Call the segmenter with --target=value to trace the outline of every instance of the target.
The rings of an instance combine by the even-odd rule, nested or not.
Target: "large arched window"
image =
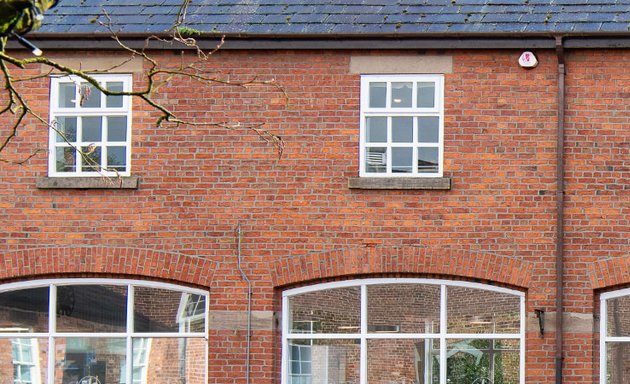
[[[27,384],[127,384],[170,383],[205,384],[207,380],[207,292],[166,284],[126,280],[92,279],[64,279],[0,285],[0,383]]]
[[[282,378],[284,384],[378,384],[382,383],[463,384],[524,384],[524,293],[480,284],[422,279],[370,279],[330,283],[288,290],[283,293],[283,361]]]
[[[630,382],[630,289],[625,289],[617,291],[601,294],[600,349],[601,353],[600,368],[600,383],[605,384],[622,384]]]

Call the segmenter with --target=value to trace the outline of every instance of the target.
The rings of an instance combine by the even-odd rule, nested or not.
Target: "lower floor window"
[[[300,384],[338,383],[343,384],[387,383],[460,384],[523,384],[524,344],[524,293],[477,284],[431,280],[409,279],[371,279],[324,284],[285,291],[283,297],[283,383]]]
[[[605,384],[624,384],[630,382],[630,289],[623,290],[602,294],[601,299],[600,344],[601,342],[600,383]]]
[[[207,292],[164,284],[130,281],[81,279],[33,282],[0,286],[0,383],[27,384],[127,384],[170,383],[205,384],[207,380]],[[190,327],[190,316],[185,316],[184,308],[192,299],[201,309],[196,312],[194,327]]]

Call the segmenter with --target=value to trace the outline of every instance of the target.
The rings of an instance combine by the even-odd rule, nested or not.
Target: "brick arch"
[[[376,247],[338,250],[316,254],[312,254],[286,259],[276,264],[271,273],[273,285],[279,287],[308,281],[360,275],[398,273],[464,278],[498,283],[525,289],[529,287],[533,267],[530,263],[517,258],[502,256],[490,253],[442,248],[410,247]]]
[[[147,277],[186,283],[206,287],[211,285],[215,266],[212,261],[197,257],[176,253],[133,248],[101,247],[67,247],[63,248],[47,248],[23,250],[6,253],[0,256],[0,281],[42,276],[87,273],[92,274],[119,275]]]
[[[602,289],[610,287],[626,285],[630,284],[630,256],[600,260],[589,264],[588,267],[591,284],[593,289]]]

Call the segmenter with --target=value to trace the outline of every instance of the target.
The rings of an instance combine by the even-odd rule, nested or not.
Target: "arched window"
[[[64,279],[0,285],[0,383],[27,384],[111,384],[172,383],[205,384],[207,380],[207,292],[166,284],[126,280],[92,279]]]
[[[282,378],[284,384],[342,384],[411,383],[434,384],[458,383],[475,384],[524,384],[524,293],[480,284],[420,279],[368,279],[323,284],[289,290],[283,292],[283,361]]]
[[[625,289],[617,291],[601,294],[600,341],[600,383],[605,384],[617,384],[628,383],[630,379],[630,289]]]

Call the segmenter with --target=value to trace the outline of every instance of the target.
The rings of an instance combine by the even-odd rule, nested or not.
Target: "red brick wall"
[[[554,312],[556,61],[554,51],[536,51],[541,65],[531,71],[517,67],[518,51],[445,51],[453,57],[453,74],[445,74],[445,174],[454,180],[451,191],[383,191],[347,189],[347,178],[358,175],[359,75],[348,74],[349,52],[239,52],[221,51],[210,60],[208,69],[222,72],[234,80],[277,79],[289,98],[270,85],[245,89],[221,86],[206,89],[191,81],[177,81],[156,98],[194,119],[263,123],[287,142],[283,158],[278,161],[275,149],[251,132],[203,127],[154,126],[156,114],[139,101],[134,102],[132,173],[142,178],[139,190],[37,190],[35,179],[46,175],[46,152],[41,152],[23,166],[1,164],[0,170],[0,278],[5,282],[44,276],[91,275],[151,278],[212,289],[211,310],[245,310],[247,301],[246,288],[236,268],[236,225],[241,223],[243,267],[253,282],[253,310],[277,310],[275,286],[370,275],[426,276],[491,282],[526,290],[528,314],[539,308]],[[628,151],[630,116],[630,51],[567,51],[566,296],[566,311],[593,314],[594,290],[629,284],[630,273],[617,272],[628,256]],[[245,332],[212,331],[210,335],[210,383],[240,382],[244,380]],[[592,333],[567,334],[566,382],[591,383],[598,374],[593,367],[599,353]],[[527,335],[526,382],[547,384],[554,376],[554,333],[548,331],[542,340],[535,329]],[[277,334],[255,330],[252,374],[259,384],[279,379]],[[1,158],[15,160],[47,145],[47,129],[29,118]],[[46,79],[20,83],[37,113],[47,117],[48,92]],[[157,55],[165,62],[177,63],[180,55]],[[7,135],[7,124],[2,122],[0,134]],[[134,76],[134,86],[141,86],[140,76]]]

